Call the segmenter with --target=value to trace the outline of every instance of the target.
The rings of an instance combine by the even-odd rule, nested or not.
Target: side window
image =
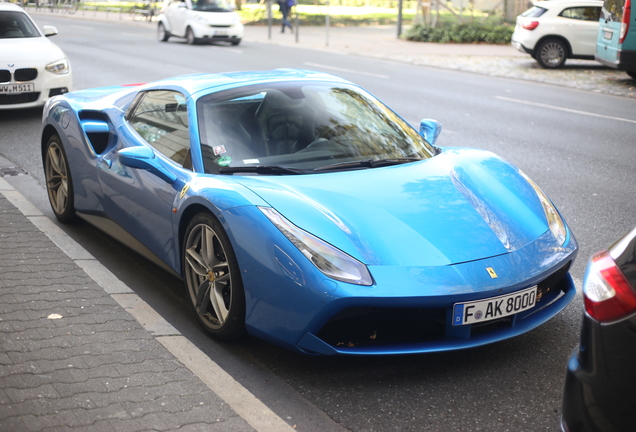
[[[575,7],[564,9],[559,16],[563,17],[573,19],[589,21],[598,21],[599,19],[601,8],[589,6],[590,7]]]
[[[161,153],[185,168],[191,169],[189,133],[188,126],[188,115],[186,101],[182,94],[174,91],[162,91],[150,91],[146,93],[128,118],[129,123],[138,132],[141,137]]]

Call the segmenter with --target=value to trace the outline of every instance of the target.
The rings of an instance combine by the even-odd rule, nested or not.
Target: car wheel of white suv
[[[568,49],[565,43],[557,39],[548,39],[541,42],[538,47],[535,54],[535,58],[541,67],[550,69],[559,68],[564,64],[567,57]]]

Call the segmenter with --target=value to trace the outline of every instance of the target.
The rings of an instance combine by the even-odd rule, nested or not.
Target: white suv
[[[226,41],[237,46],[241,41],[244,29],[239,16],[227,0],[165,0],[162,12],[158,18],[157,36],[160,41],[165,42],[172,36],[183,38],[190,44],[205,42]]]
[[[597,0],[585,0],[579,1],[567,0],[537,1],[533,7],[517,17],[515,29],[511,39],[511,44],[519,51],[530,54],[543,68],[559,68],[564,64],[567,58],[593,60],[596,47],[596,41],[599,24],[599,18],[603,1]]]

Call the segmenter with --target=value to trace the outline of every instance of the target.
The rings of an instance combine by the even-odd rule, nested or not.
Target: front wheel
[[[231,40],[231,45],[236,46],[240,45],[241,39],[237,39],[235,40]]]
[[[157,37],[160,42],[166,42],[169,40],[170,34],[167,32],[163,23],[159,23],[158,25],[157,32]]]
[[[199,213],[188,224],[182,249],[182,261],[184,276],[192,307],[198,320],[209,334],[218,339],[228,340],[239,338],[245,334],[245,296],[238,265],[228,238],[220,223],[209,213]]]
[[[71,222],[75,216],[73,188],[71,173],[67,158],[59,136],[54,134],[48,140],[44,157],[44,168],[47,191],[51,207],[57,219],[64,223]]]
[[[186,40],[189,45],[193,45],[197,43],[199,41],[198,40],[195,36],[193,31],[189,26],[186,31]]]
[[[536,60],[541,67],[551,69],[560,68],[566,61],[568,49],[564,42],[557,39],[549,39],[542,42],[539,46],[536,53]]]

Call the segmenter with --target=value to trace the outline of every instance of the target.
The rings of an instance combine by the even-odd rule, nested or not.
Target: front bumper
[[[64,94],[72,90],[72,77],[71,73],[60,75],[53,74],[44,70],[38,70],[38,77],[32,81],[34,85],[34,92],[7,94],[0,94],[0,110],[19,109],[38,107],[44,106],[47,100],[54,96]]]

